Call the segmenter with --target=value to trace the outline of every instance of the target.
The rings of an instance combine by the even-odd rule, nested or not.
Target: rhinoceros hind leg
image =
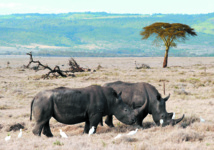
[[[48,137],[53,137],[53,133],[52,135],[50,128],[49,121],[47,121],[44,126],[43,129],[43,134],[47,136]]]
[[[103,126],[103,119],[101,119],[102,120],[98,123],[102,126]]]
[[[44,126],[45,122],[37,122],[32,132],[33,132],[34,135],[41,136],[41,133]]]
[[[113,122],[113,120],[112,115],[108,115],[106,118],[105,123],[110,127],[114,127]]]
[[[85,123],[85,125],[83,133],[84,133],[88,134],[89,130],[89,123],[88,119]]]

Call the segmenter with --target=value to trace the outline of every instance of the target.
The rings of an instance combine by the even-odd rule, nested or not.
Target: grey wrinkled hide
[[[103,87],[93,85],[95,86],[91,86],[84,88],[74,89],[62,87],[50,90],[46,90],[42,91],[35,96],[31,103],[31,111],[30,120],[32,120],[32,113],[36,122],[33,132],[36,135],[40,136],[43,129],[43,134],[48,137],[52,137],[53,135],[50,130],[49,121],[52,116],[58,121],[65,124],[74,124],[78,123],[85,122],[84,133],[88,133],[90,128],[95,125],[95,134],[98,123],[102,120],[102,116],[109,115],[115,115],[115,117],[123,123],[131,125],[136,122],[134,110],[124,103],[121,98],[121,93],[117,94],[113,88],[109,87]]]
[[[173,113],[167,113],[166,108],[166,101],[169,99],[170,95],[165,98],[162,98],[160,94],[155,87],[150,84],[142,82],[136,83],[129,83],[120,81],[116,81],[118,82],[107,83],[103,86],[107,87],[111,87],[117,91],[122,91],[123,93],[122,98],[124,102],[135,109],[139,108],[147,102],[148,103],[145,109],[138,114],[137,119],[137,124],[141,126],[142,126],[142,122],[145,117],[149,114],[151,114],[156,125],[160,125],[160,119],[163,119],[164,122],[163,122],[162,126],[170,125],[168,124],[174,125],[181,121],[184,117],[184,114],[181,118],[177,119],[172,119]],[[112,116],[107,116],[106,120],[105,121],[108,126],[113,127]]]

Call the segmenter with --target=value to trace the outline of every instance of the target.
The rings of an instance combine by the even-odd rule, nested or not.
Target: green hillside
[[[144,26],[146,26],[156,22],[182,23],[187,24],[195,29],[198,35],[197,37],[191,37],[184,43],[178,43],[178,47],[174,49],[171,49],[170,56],[214,56],[214,13],[209,14],[191,15],[171,14],[167,15],[163,14],[146,15],[136,14],[110,14],[103,12],[96,13],[87,12],[83,13],[50,14],[24,14],[2,15],[0,17],[0,54],[24,54],[29,51],[33,51],[35,55],[46,55],[69,56],[163,56],[164,52],[164,47],[156,47],[152,45],[152,39],[146,40],[141,40],[140,32]]]

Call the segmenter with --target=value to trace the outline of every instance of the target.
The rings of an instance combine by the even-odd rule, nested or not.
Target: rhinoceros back
[[[149,89],[151,85],[147,83],[142,82],[138,83],[131,83],[119,81],[115,81],[117,82],[108,83],[103,86],[107,86],[111,87],[117,91],[117,92],[122,91],[122,98],[125,103],[132,107],[134,105],[135,109],[137,107],[141,107],[145,102],[145,101],[150,99],[150,95],[152,95],[148,93],[152,91],[149,91],[147,90],[149,86]]]

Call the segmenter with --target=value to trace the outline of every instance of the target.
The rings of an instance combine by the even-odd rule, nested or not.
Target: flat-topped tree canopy
[[[187,36],[197,36],[197,35],[193,28],[185,24],[177,23],[171,23],[173,24],[161,22],[157,22],[143,28],[143,31],[139,32],[141,33],[139,34],[143,36],[142,39],[147,39],[152,35],[156,35],[154,42],[154,44],[156,44],[160,41],[162,40],[163,41],[166,48],[165,56],[164,58],[163,67],[167,67],[168,53],[170,47],[176,47],[176,45],[175,41],[181,40],[184,41],[187,39]]]

